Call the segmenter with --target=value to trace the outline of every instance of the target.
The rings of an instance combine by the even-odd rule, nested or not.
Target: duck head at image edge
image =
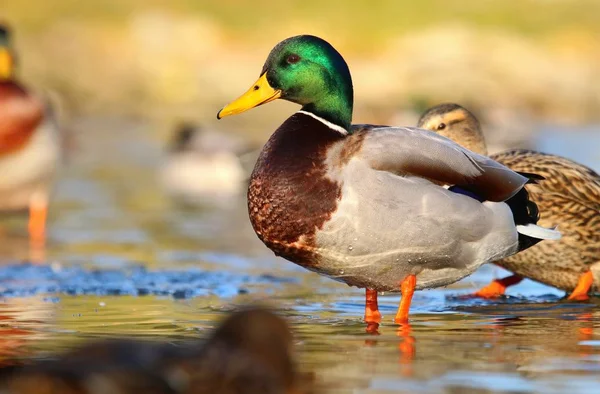
[[[29,229],[31,239],[36,245],[43,244],[45,237],[46,217],[48,204],[59,163],[61,151],[61,143],[54,112],[48,102],[31,92],[15,78],[15,52],[11,45],[9,27],[0,24],[0,202],[0,211],[17,211],[28,209],[30,214]]]

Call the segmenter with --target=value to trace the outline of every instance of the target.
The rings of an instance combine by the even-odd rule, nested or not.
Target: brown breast
[[[43,104],[34,96],[26,92],[24,88],[12,81],[2,81],[0,84],[0,155],[12,153],[19,150],[25,146],[42,120],[44,111]]]
[[[341,196],[341,189],[340,185],[326,177],[326,154],[329,146],[345,137],[308,115],[297,113],[286,120],[271,137],[261,152],[252,175],[248,192],[248,204],[250,219],[254,229],[260,239],[276,254],[300,265],[310,267],[318,263],[313,254],[315,234],[332,215]]]

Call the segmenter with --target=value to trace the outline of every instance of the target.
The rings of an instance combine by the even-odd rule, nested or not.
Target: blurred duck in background
[[[253,307],[236,312],[227,318],[204,344],[188,344],[184,347],[178,347],[168,344],[122,340],[89,344],[64,355],[57,360],[40,362],[34,365],[23,367],[14,367],[1,375],[0,392],[8,394],[53,393],[144,393],[249,394],[297,394],[314,392],[314,379],[312,373],[298,373],[293,354],[293,337],[286,322],[268,309]]]
[[[29,234],[33,245],[42,247],[45,242],[46,222],[49,198],[59,162],[61,146],[55,115],[51,107],[44,99],[32,93],[15,79],[15,57],[10,40],[10,30],[6,25],[0,25],[0,211],[10,211],[29,210]]]
[[[519,253],[496,262],[500,266],[514,273],[514,275],[493,282],[475,294],[479,296],[491,298],[503,295],[507,287],[518,283],[525,277],[570,292],[569,299],[576,300],[587,300],[589,291],[600,291],[600,176],[589,168],[563,157],[523,149],[500,152],[490,157],[517,172],[537,174],[545,178],[533,184],[525,185],[531,199],[537,204],[540,214],[539,226],[557,225],[563,236],[558,240],[547,240]],[[487,155],[487,147],[479,122],[471,112],[456,104],[442,104],[425,111],[418,123],[419,127],[433,131],[458,143],[472,151],[483,155]]]
[[[177,125],[160,174],[162,183],[164,187],[170,195],[187,203],[218,202],[226,201],[233,197],[239,196],[245,189],[245,182],[249,177],[251,171],[250,166],[258,156],[258,151],[241,140],[232,136],[204,129],[197,125],[188,122]]]

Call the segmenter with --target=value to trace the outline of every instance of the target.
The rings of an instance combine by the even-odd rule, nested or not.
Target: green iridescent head
[[[302,35],[289,38],[276,45],[270,53],[263,67],[259,80],[242,96],[222,109],[218,114],[218,118],[243,112],[259,105],[281,98],[302,105],[302,110],[307,111],[348,130],[352,121],[353,98],[353,90],[351,77],[347,64],[339,53],[327,42],[317,37],[308,35]]]

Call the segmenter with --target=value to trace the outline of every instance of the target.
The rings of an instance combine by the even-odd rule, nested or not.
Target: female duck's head
[[[219,119],[226,116],[240,113],[257,106],[280,98],[303,105],[302,109],[348,130],[351,125],[353,101],[353,90],[351,77],[347,64],[340,54],[327,42],[320,38],[308,35],[302,35],[289,38],[276,45],[270,53],[263,67],[260,77],[245,94],[223,108],[217,115]]]
[[[431,108],[424,113],[419,120],[417,126],[418,127],[432,131],[452,140],[472,151],[483,155],[487,155],[487,149],[484,137],[478,120],[472,113],[460,105],[452,103],[444,103]]]

